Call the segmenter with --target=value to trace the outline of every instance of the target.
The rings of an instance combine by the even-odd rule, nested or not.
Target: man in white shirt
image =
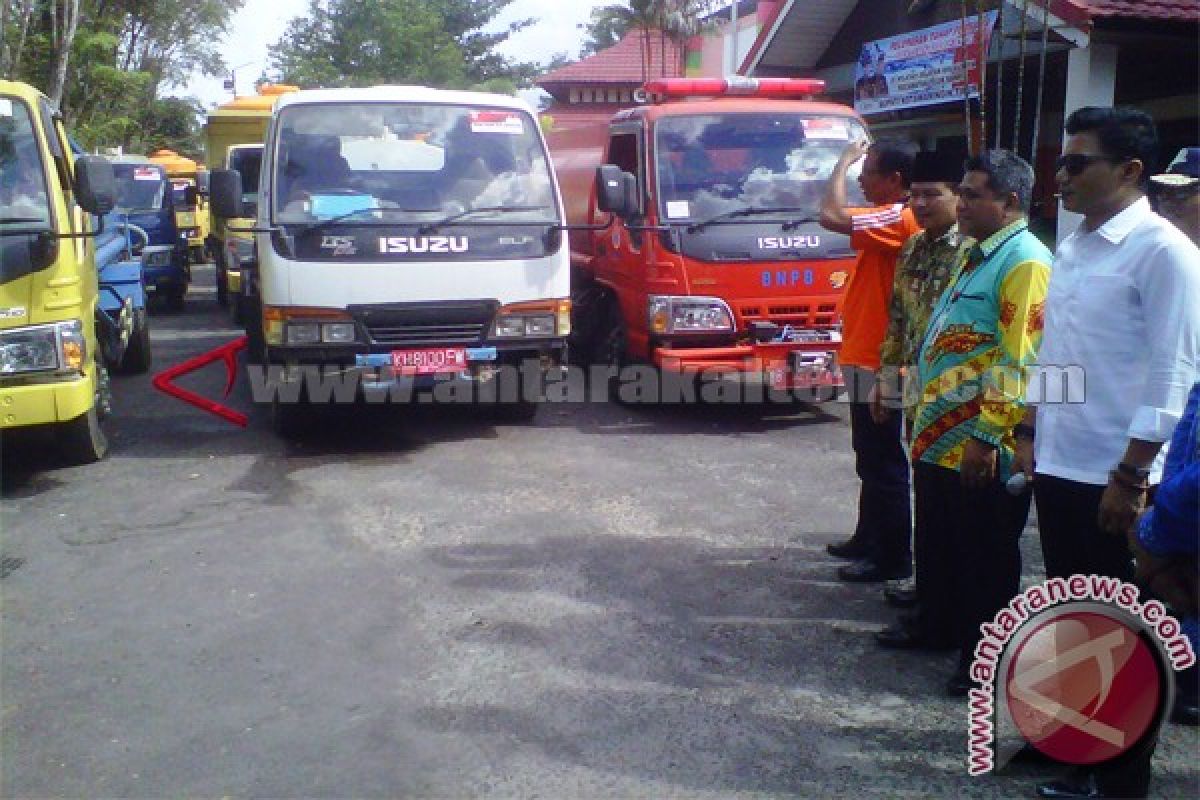
[[[1018,428],[1017,468],[1032,475],[1045,565],[1049,578],[1092,573],[1133,580],[1133,566],[1125,535],[1145,505],[1149,488],[1159,480],[1167,443],[1184,409],[1189,389],[1200,376],[1200,251],[1186,236],[1152,210],[1143,190],[1157,152],[1157,136],[1151,118],[1137,109],[1083,108],[1067,118],[1067,141],[1056,173],[1064,207],[1085,217],[1078,230],[1062,242],[1055,257],[1046,301],[1044,338],[1038,357],[1040,373],[1032,382],[1026,419]],[[1119,758],[1117,769],[1098,769],[1081,778],[1095,794],[1071,794],[1080,786],[1058,781],[1038,788],[1043,797],[1146,796],[1152,741]]]

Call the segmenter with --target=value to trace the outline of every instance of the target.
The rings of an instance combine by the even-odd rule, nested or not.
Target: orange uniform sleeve
[[[871,251],[891,255],[897,255],[900,249],[909,238],[920,230],[910,210],[898,204],[894,206],[865,209],[848,209],[852,219],[851,247],[859,252]]]

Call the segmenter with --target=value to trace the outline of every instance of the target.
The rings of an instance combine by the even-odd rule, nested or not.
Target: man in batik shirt
[[[1021,561],[1018,541],[1028,513],[1029,494],[1011,495],[1003,487],[1013,468],[1014,428],[1023,418],[1027,378],[1041,339],[1052,255],[1026,227],[1034,180],[1033,167],[1011,151],[993,150],[968,160],[959,190],[957,211],[960,230],[978,240],[934,308],[916,360],[917,386],[921,393],[915,415],[911,450],[916,488],[926,500],[917,519],[918,540],[924,543],[918,562],[934,585],[950,587],[952,601],[921,610],[942,618],[928,623],[950,633],[961,649],[958,668],[946,688],[951,695],[965,695],[970,686],[969,669],[980,626],[1013,598],[1019,587]]]
[[[961,161],[933,152],[923,152],[916,155],[909,205],[923,231],[911,237],[904,245],[898,263],[890,306],[887,332],[880,349],[881,363],[872,413],[877,423],[881,424],[903,404],[902,377],[911,371],[933,307],[955,271],[975,241],[960,234],[956,220],[957,188],[963,172]],[[901,623],[875,635],[879,644],[886,647],[908,649],[943,648],[953,642],[948,631],[926,630],[920,610],[901,619]],[[926,603],[942,601],[934,598],[939,587],[926,586],[924,590],[901,586],[890,586],[884,589],[885,600],[893,606],[908,608],[918,604],[918,592]],[[922,543],[917,540],[915,547],[917,583],[924,583],[919,553]],[[906,415],[911,426],[912,405],[905,403]],[[919,506],[923,499],[917,494],[913,502]]]

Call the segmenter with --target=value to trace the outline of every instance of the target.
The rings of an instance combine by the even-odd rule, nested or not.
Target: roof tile
[[[637,30],[629,33],[615,45],[572,64],[567,65],[540,77],[537,81],[537,85],[570,83],[591,84],[617,83],[622,84],[641,84],[648,78],[677,77],[681,75],[681,57],[679,45],[670,39],[660,37],[657,31],[649,31],[648,37],[643,31]],[[648,39],[649,65],[643,73],[643,42]]]

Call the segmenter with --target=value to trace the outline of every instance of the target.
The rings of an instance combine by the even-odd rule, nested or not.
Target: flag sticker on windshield
[[[668,201],[666,205],[667,209],[667,217],[670,219],[678,219],[690,217],[690,205],[688,201]]]
[[[159,174],[155,169],[143,167],[134,170],[133,176],[134,180],[141,181],[158,181],[160,178]]]
[[[849,128],[844,121],[828,119],[803,119],[802,124],[806,139],[849,141],[850,137]]]
[[[518,113],[503,111],[471,111],[470,116],[471,132],[476,133],[492,133],[510,135],[521,135],[524,131],[521,117]]]

